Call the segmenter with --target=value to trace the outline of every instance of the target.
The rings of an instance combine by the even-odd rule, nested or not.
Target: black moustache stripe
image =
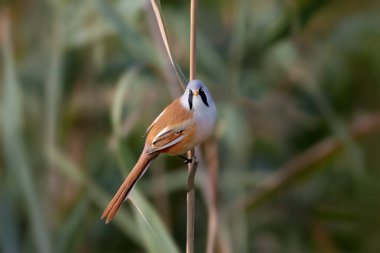
[[[188,100],[190,111],[192,109],[193,101],[193,93],[190,89]]]
[[[203,102],[207,107],[209,107],[208,100],[207,102],[207,97],[204,91],[203,90],[199,90],[199,95],[200,95]]]

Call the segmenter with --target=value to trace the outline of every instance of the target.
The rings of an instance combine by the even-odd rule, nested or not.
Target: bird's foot
[[[181,155],[178,156],[183,159],[185,164],[189,164],[192,163],[192,159],[187,158]]]

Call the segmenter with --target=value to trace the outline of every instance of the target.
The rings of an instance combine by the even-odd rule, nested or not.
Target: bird
[[[144,174],[153,160],[161,153],[172,155],[181,155],[192,149],[210,136],[214,128],[217,116],[217,112],[215,104],[211,95],[205,84],[199,80],[191,80],[188,84],[183,94],[166,107],[149,126],[146,131],[146,141],[142,152],[138,160],[135,165],[119,188],[103,213],[101,219],[107,218],[105,222],[107,224],[111,221],[138,181]],[[191,162],[190,159],[185,162]]]

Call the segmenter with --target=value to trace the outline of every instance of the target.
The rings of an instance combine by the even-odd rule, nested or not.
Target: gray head
[[[190,110],[194,109],[195,110],[199,108],[200,107],[208,107],[213,106],[213,101],[210,93],[204,83],[203,83],[199,80],[193,80],[188,83],[188,84],[184,93],[181,98],[181,102],[185,105],[186,104],[189,109]]]

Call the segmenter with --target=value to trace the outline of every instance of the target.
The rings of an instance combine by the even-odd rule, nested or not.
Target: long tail
[[[123,202],[127,199],[129,194],[137,182],[143,175],[149,166],[152,160],[157,157],[157,154],[147,154],[143,151],[139,159],[134,167],[127,177],[114,196],[103,213],[100,219],[104,219],[106,216],[106,224],[108,224],[116,214]]]

